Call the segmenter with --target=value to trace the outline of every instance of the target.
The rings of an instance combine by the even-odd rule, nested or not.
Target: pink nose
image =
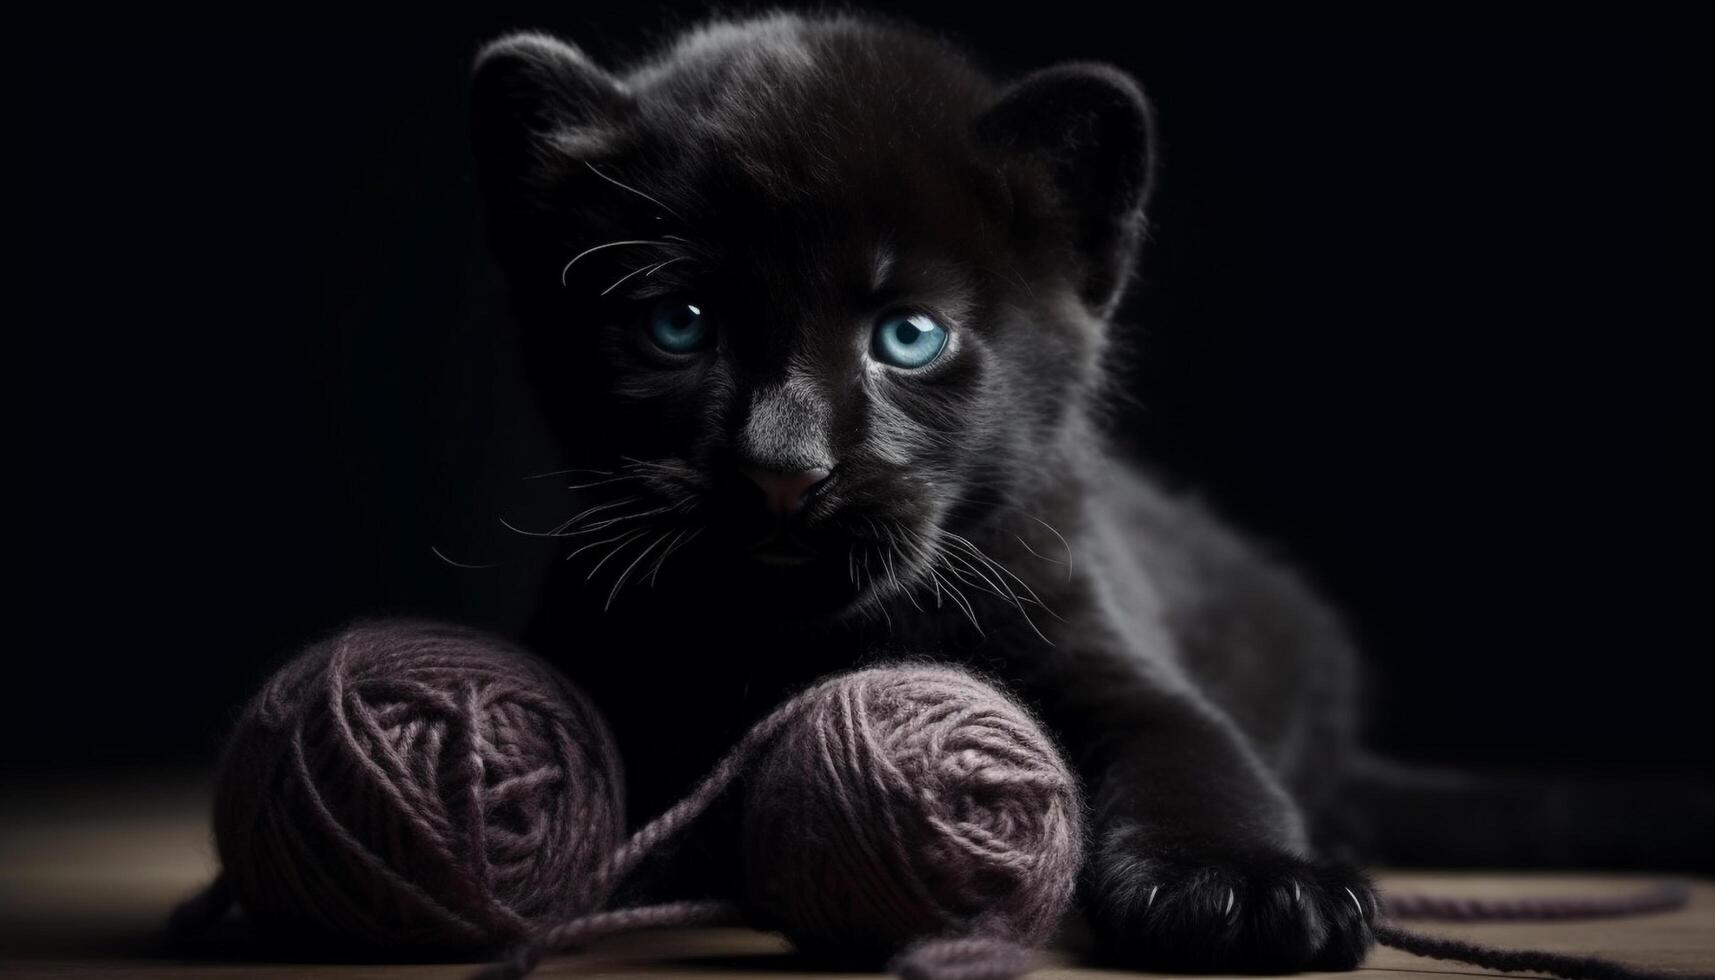
[[[805,495],[829,475],[828,469],[818,468],[788,473],[765,470],[749,466],[741,466],[741,472],[762,490],[768,509],[775,513],[784,515],[793,513],[801,506]]]

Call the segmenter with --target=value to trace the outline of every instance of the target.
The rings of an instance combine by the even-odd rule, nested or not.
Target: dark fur
[[[1190,504],[1167,495],[1109,450],[1099,429],[1112,312],[1136,262],[1153,164],[1151,111],[1135,83],[1111,67],[1068,64],[1001,86],[932,37],[866,20],[781,17],[704,28],[630,74],[611,75],[562,42],[523,34],[489,45],[474,69],[473,129],[494,246],[507,272],[531,377],[574,465],[596,471],[573,509],[637,498],[561,529],[569,548],[614,538],[573,557],[551,581],[531,642],[590,687],[618,729],[640,815],[670,802],[757,713],[812,676],[903,654],[963,663],[1013,686],[1048,722],[1086,778],[1094,822],[1085,903],[1104,947],[1127,963],[1199,970],[1353,968],[1371,945],[1375,898],[1361,873],[1314,857],[1308,831],[1349,754],[1353,659],[1336,620],[1303,587]],[[750,560],[742,547],[767,529],[754,490],[735,475],[740,462],[781,469],[833,464],[834,474],[803,511],[801,532],[824,559],[784,570]],[[909,375],[866,362],[867,338],[877,316],[902,304],[933,310],[954,330],[955,348],[934,367]],[[719,318],[720,347],[678,362],[651,351],[638,326],[650,298],[674,292],[695,296]],[[594,245],[634,238],[667,244],[607,247],[565,264]],[[893,256],[882,283],[872,282],[881,252]],[[948,536],[956,532],[993,561],[992,567]],[[645,583],[673,539],[681,544]]]

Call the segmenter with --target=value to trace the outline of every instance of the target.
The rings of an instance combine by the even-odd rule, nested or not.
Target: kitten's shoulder
[[[1237,529],[1195,493],[1176,487],[1132,461],[1114,460],[1090,503],[1091,509],[1108,528],[1107,537],[1126,552],[1126,559],[1140,565],[1171,608],[1215,611],[1221,615],[1269,616],[1297,621],[1299,628],[1321,633],[1339,630],[1333,614],[1280,547]]]

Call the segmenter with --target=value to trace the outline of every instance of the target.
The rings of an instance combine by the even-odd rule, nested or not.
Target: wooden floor
[[[27,780],[0,788],[0,976],[21,978],[138,977],[324,977],[464,980],[472,972],[469,964],[389,965],[362,964],[312,965],[173,955],[163,944],[159,927],[168,910],[214,871],[206,824],[204,789],[193,780],[129,775],[93,783],[89,780]],[[1715,971],[1715,884],[1698,882],[1690,909],[1630,919],[1554,924],[1427,925],[1426,930],[1502,945],[1608,955],[1631,964],[1676,973]],[[551,959],[537,974],[543,978],[618,974],[696,979],[777,978],[805,971],[776,937],[741,929],[675,931],[617,937],[579,955]],[[1611,893],[1635,888],[1640,878],[1578,875],[1420,874],[1381,874],[1384,889],[1496,896]],[[1411,978],[1484,973],[1480,970],[1378,948],[1357,977]],[[1070,953],[1054,953],[1040,980],[1125,976],[1114,971],[1080,967]]]

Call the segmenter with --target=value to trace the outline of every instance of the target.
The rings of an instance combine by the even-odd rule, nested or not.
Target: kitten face
[[[488,124],[490,217],[524,325],[529,371],[572,455],[611,476],[611,506],[571,529],[617,543],[616,561],[679,550],[698,578],[717,577],[729,594],[800,614],[854,612],[961,570],[946,557],[953,540],[1017,493],[1097,380],[1102,328],[1080,291],[1088,277],[1064,200],[1041,167],[982,134],[998,90],[940,45],[915,35],[856,24],[780,19],[704,30],[622,82],[548,41],[514,38],[501,82],[476,89],[479,161],[489,116],[528,106],[521,132]]]

